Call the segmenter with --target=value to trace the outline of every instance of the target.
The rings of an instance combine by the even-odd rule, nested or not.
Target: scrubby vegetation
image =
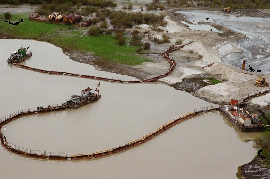
[[[270,123],[270,114],[269,114],[262,112],[262,113],[259,117],[259,118],[265,125],[269,125]]]
[[[11,17],[11,13],[9,12],[8,12],[4,13],[5,20],[6,19],[10,19]]]
[[[182,40],[180,39],[179,39],[174,43],[177,45],[181,45],[182,44]]]
[[[168,36],[164,34],[162,35],[162,39],[160,39],[156,37],[154,37],[153,41],[158,44],[170,43],[170,42],[169,38],[170,40],[169,36]]]
[[[153,10],[157,10],[159,8],[160,11],[163,11],[165,8],[164,4],[162,2],[161,4],[159,0],[153,0],[153,2],[148,4],[146,4],[146,8],[148,11]]]
[[[207,79],[211,81],[209,82],[213,85],[220,83],[222,83],[222,81],[220,81],[214,77],[208,77]]]
[[[53,2],[49,4],[45,2],[41,3],[43,4],[35,11],[41,15],[46,15],[50,14],[50,13],[55,11],[61,13],[74,13],[76,10],[76,6],[72,6],[74,5],[70,2],[67,2],[62,4],[58,4],[54,2]]]
[[[115,7],[118,5],[112,0],[0,0],[0,3],[17,4],[29,3],[30,4],[40,4],[45,3],[50,4],[54,3],[59,5],[69,3],[73,5],[77,5],[79,4],[91,6],[104,7]]]
[[[268,131],[266,130],[260,137],[256,139],[255,143],[256,147],[264,149],[262,150],[264,151],[260,154],[264,157],[265,157],[264,161],[270,168],[270,133],[269,129]]]
[[[269,9],[270,7],[270,1],[268,0],[224,0],[166,0],[167,5],[173,7],[181,6],[182,7],[206,7],[217,8],[230,7],[233,9]]]
[[[103,32],[99,26],[91,26],[88,31],[88,35],[91,36],[97,36],[103,33]]]
[[[149,42],[145,42],[143,45],[143,49],[145,50],[149,50],[151,45]]]
[[[124,37],[123,32],[116,32],[114,36],[114,37],[117,41],[117,44],[120,46],[122,46],[126,44],[126,41]]]
[[[134,30],[132,33],[132,37],[130,43],[132,45],[137,46],[141,46],[142,44],[141,39],[142,41],[142,37],[140,36],[140,32],[138,30]]]
[[[64,1],[59,3],[59,0],[55,0],[51,1],[42,1],[36,4],[41,4],[41,6],[35,11],[38,13],[42,15],[47,15],[55,11],[61,13],[67,13],[65,14],[74,13],[78,13],[82,15],[88,15],[92,13],[96,13],[97,17],[101,14],[105,16],[106,18],[110,12],[110,10],[106,8],[108,7],[112,7],[113,8],[117,6],[113,1],[107,0],[91,0],[83,1],[79,0],[69,1]],[[77,9],[82,8],[81,12]],[[84,6],[84,7],[81,6],[85,5]]]
[[[123,12],[119,11],[115,11],[117,12],[112,12],[109,16],[110,22],[113,26],[115,28],[130,28],[134,25],[145,24],[150,24],[148,25],[157,24],[163,26],[167,24],[165,23],[164,22],[164,15],[160,15],[152,14],[148,13],[144,14],[140,12],[132,13]]]

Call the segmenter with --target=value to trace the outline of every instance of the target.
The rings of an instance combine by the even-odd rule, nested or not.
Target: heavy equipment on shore
[[[231,8],[229,7],[225,7],[227,8],[223,8],[223,12],[231,13],[229,12],[231,12]]]
[[[269,84],[265,81],[265,77],[260,78],[262,77],[260,77],[256,79],[256,83],[255,86],[260,87],[269,87]]]

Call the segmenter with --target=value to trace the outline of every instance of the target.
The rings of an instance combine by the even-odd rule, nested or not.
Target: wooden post
[[[246,61],[244,60],[242,64],[242,70],[245,70],[245,65]]]

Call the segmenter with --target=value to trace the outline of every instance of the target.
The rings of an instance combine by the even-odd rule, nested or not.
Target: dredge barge
[[[81,91],[81,94],[76,94],[72,95],[70,99],[60,105],[50,105],[47,107],[43,107],[41,106],[37,107],[37,109],[36,113],[42,113],[51,111],[55,111],[69,109],[76,109],[80,107],[94,102],[98,100],[102,96],[99,94],[100,84],[101,83],[99,83],[95,90],[94,90],[90,88],[89,87]]]
[[[67,100],[66,104],[67,108],[76,109],[84,105],[97,101],[101,96],[99,93],[100,82],[98,86],[98,87],[94,90],[90,88],[89,87],[81,91],[81,94],[76,94],[72,95],[70,99],[68,100]]]
[[[32,58],[32,52],[31,52],[29,47],[25,48],[21,47],[22,48],[19,48],[17,52],[11,54],[10,58],[7,60],[8,64],[19,63],[24,61],[30,58],[31,56]]]
[[[242,131],[245,132],[261,132],[265,130],[265,128],[269,128],[268,126],[263,124],[263,122],[259,119],[258,114],[252,113],[246,110],[245,105],[244,103],[239,103],[238,105],[238,100],[232,99],[231,100],[231,105],[224,105],[220,107],[220,111],[224,113],[232,122],[234,124]]]

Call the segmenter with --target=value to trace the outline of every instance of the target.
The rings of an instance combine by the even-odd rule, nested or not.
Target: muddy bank
[[[210,74],[196,74],[194,75],[190,75],[182,79],[182,82],[179,82],[172,85],[175,89],[187,92],[193,94],[198,90],[208,85],[211,85],[211,80],[214,78],[218,78]]]
[[[239,179],[269,179],[270,177],[270,170],[264,163],[262,159],[258,156],[256,156],[252,161],[239,167],[238,170],[237,174],[236,174]]]

